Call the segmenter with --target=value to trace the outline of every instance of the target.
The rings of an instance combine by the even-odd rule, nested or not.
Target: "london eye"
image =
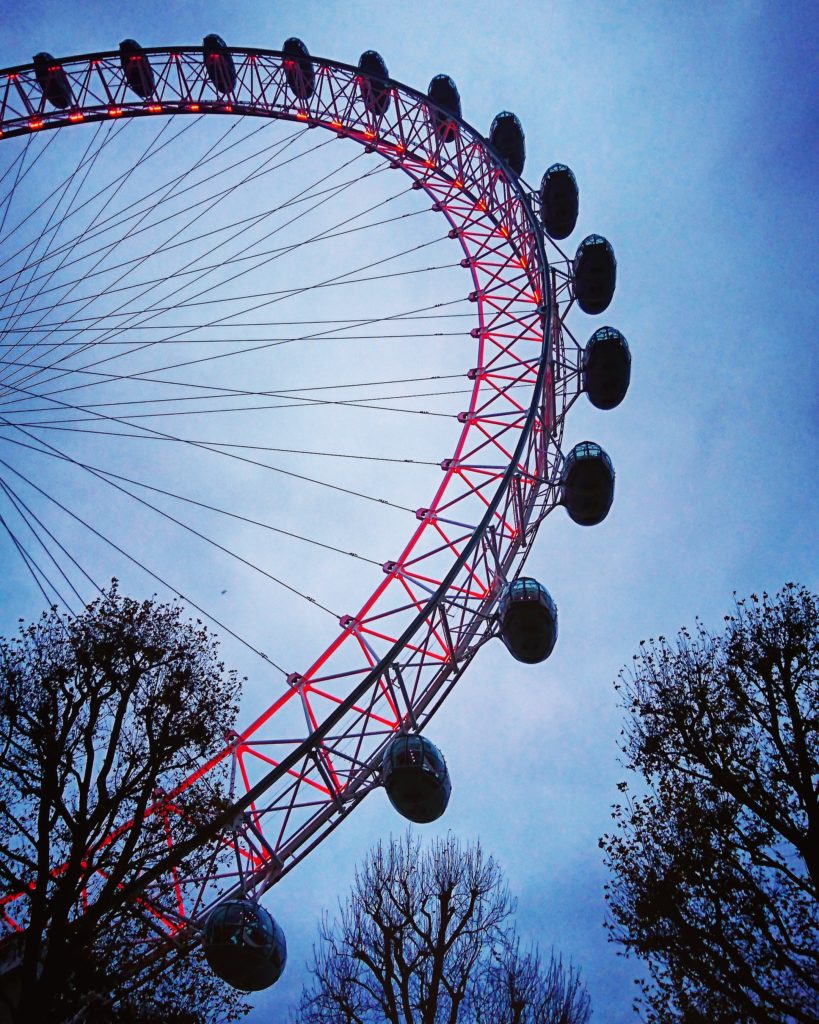
[[[464,119],[456,83],[438,74],[422,92],[393,80],[381,55],[367,50],[355,66],[313,56],[298,38],[276,50],[234,47],[212,34],[199,46],[149,48],[127,39],[116,50],[57,59],[47,53],[0,73],[0,289],[1,293],[0,508],[8,595],[25,592],[71,611],[94,597],[110,577],[176,597],[246,659],[254,712],[212,759],[149,810],[168,830],[167,856],[129,884],[156,941],[201,942],[215,972],[242,990],[274,983],[285,964],[284,936],[261,898],[379,786],[400,814],[419,823],[444,814],[452,785],[443,755],[427,735],[427,725],[484,644],[499,638],[514,659],[531,664],[546,660],[557,641],[558,605],[545,584],[524,571],[543,520],[561,506],[580,526],[601,523],[614,500],[614,465],[599,443],[583,441],[564,451],[564,421],[582,396],[603,411],[619,405],[629,385],[630,348],[618,329],[583,322],[607,309],[616,284],[616,259],[607,239],[590,233],[570,252],[562,248],[579,219],[578,187],[570,168],[557,162],[526,184],[524,130],[514,113],[501,112],[483,135]],[[185,874],[192,843],[174,841],[186,795],[220,772],[229,777],[229,805],[198,834],[205,855]],[[2,897],[2,924],[9,937],[26,928],[27,894],[21,890]],[[94,887],[95,851],[88,851],[88,889]],[[106,842],[114,848],[129,828],[126,821]]]

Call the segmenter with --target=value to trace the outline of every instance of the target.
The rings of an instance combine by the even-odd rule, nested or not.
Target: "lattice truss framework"
[[[289,85],[281,52],[231,48],[237,74],[233,92],[219,94],[205,71],[202,48],[146,49],[156,79],[153,94],[143,101],[128,89],[117,52],[60,60],[74,99],[64,111],[48,105],[29,65],[0,74],[0,138],[113,118],[209,113],[252,115],[301,122],[355,140],[405,172],[450,224],[450,237],[459,239],[474,283],[476,357],[467,375],[473,386],[468,407],[458,415],[462,428],[454,455],[442,464],[443,476],[435,495],[417,514],[417,528],[401,554],[383,565],[383,578],[359,611],[341,618],[336,639],[311,665],[289,676],[285,691],[251,725],[229,737],[223,752],[149,810],[165,831],[168,855],[147,878],[135,880],[146,919],[163,935],[184,935],[188,925],[197,928],[215,902],[239,892],[266,891],[334,828],[378,781],[382,753],[395,732],[422,730],[494,628],[493,610],[503,582],[520,571],[541,520],[559,502],[560,448],[565,413],[580,394],[580,347],[563,323],[573,302],[570,261],[541,231],[538,199],[493,155],[485,139],[463,122],[453,122],[454,139],[442,144],[428,97],[390,81],[388,108],[380,115],[368,110],[358,69],[311,57],[316,86],[310,99],[297,99]],[[188,788],[207,784],[209,774],[229,764],[234,805],[210,830],[210,843],[191,869],[174,837]],[[26,922],[26,894],[12,892],[1,901],[7,930],[21,930]],[[88,900],[104,880],[94,867],[95,851],[88,851]],[[301,727],[282,736],[281,721],[294,722],[293,707],[300,708]],[[105,843],[119,843],[132,824],[126,823]],[[551,268],[546,259],[545,242],[554,248]]]

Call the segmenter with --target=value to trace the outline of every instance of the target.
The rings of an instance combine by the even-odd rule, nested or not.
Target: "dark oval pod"
[[[382,780],[391,804],[403,816],[416,823],[429,823],[440,817],[447,807],[451,792],[451,782],[443,755],[432,742],[420,735],[399,735],[394,738],[386,748],[382,762]]]
[[[143,48],[133,39],[124,39],[119,45],[120,61],[124,76],[129,87],[135,94],[144,99],[148,98],[154,93],[155,83],[152,67],[149,60]]]
[[[591,403],[599,409],[607,410],[616,407],[624,398],[630,382],[631,356],[628,344],[621,332],[611,327],[605,326],[594,332],[585,346],[582,363],[582,385]]]
[[[457,125],[456,120],[461,118],[461,102],[458,90],[453,80],[445,74],[439,74],[432,78],[428,88],[428,97],[433,105],[430,109],[430,115],[436,135],[442,143],[448,143],[454,140],[457,134]]]
[[[71,87],[65,71],[61,64],[50,54],[46,52],[40,52],[33,57],[35,77],[44,96],[51,105],[58,109],[65,109],[73,103],[73,97]]]
[[[594,442],[585,441],[576,445],[566,457],[561,474],[561,499],[571,519],[579,525],[588,526],[596,525],[604,520],[610,509],[613,501],[615,474],[610,458],[602,448]]]
[[[232,54],[223,39],[215,33],[204,36],[203,43],[205,68],[211,82],[218,93],[225,94],[232,92],[235,86],[237,76]]]
[[[525,136],[520,122],[516,115],[508,111],[503,111],[494,117],[490,130],[489,141],[492,146],[517,176],[522,173],[525,161]]]
[[[501,639],[514,658],[519,661],[530,664],[542,662],[552,653],[557,639],[558,627],[556,606],[548,590],[534,578],[521,577],[509,583],[502,592],[498,609]]]
[[[315,75],[309,52],[303,41],[296,37],[291,37],[286,40],[282,48],[286,78],[289,88],[296,98],[300,100],[307,100],[312,96],[315,85]]]
[[[599,235],[593,234],[583,240],[577,250],[573,264],[575,297],[581,309],[588,314],[595,315],[603,312],[611,302],[616,284],[616,261],[612,247],[606,239]]]
[[[389,87],[386,83],[389,77],[388,70],[382,57],[377,51],[368,50],[361,54],[358,66],[360,74],[359,82],[363,101],[368,112],[376,116],[383,116],[389,106],[391,95]]]
[[[557,240],[565,238],[572,233],[576,225],[579,207],[579,194],[576,179],[570,168],[564,164],[556,163],[546,170],[541,181],[540,192],[542,223],[549,236]]]
[[[255,902],[245,898],[225,901],[214,908],[205,922],[203,942],[207,962],[216,975],[233,987],[243,991],[257,991],[267,988],[278,980],[286,964],[287,952],[286,942],[282,930],[266,909]]]

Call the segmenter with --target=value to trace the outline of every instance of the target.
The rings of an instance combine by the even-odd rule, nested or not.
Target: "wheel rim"
[[[61,60],[75,102],[63,110],[49,106],[29,66],[0,72],[3,100],[0,139],[82,123],[173,114],[242,114],[291,121],[341,134],[399,166],[430,197],[459,239],[472,276],[477,309],[477,371],[458,443],[435,496],[418,514],[419,524],[397,560],[385,564],[385,577],[355,615],[343,616],[339,635],[302,673],[290,675],[284,693],[187,782],[193,786],[223,759],[232,758],[237,786],[233,811],[246,810],[245,822],[230,835],[245,869],[226,881],[201,886],[190,905],[169,905],[161,865],[149,899],[171,932],[228,894],[269,887],[321,840],[371,788],[384,747],[397,728],[422,728],[475,654],[497,598],[499,580],[521,567],[540,519],[556,502],[556,468],[565,412],[578,393],[577,352],[566,351],[561,317],[552,313],[562,285],[548,267],[535,199],[495,158],[482,136],[460,120],[453,142],[441,143],[427,97],[391,80],[391,101],[384,115],[367,109],[356,68],[312,57],[316,87],[310,99],[299,99],[289,87],[280,52],[231,48],[238,79],[230,95],[219,94],[205,72],[202,48],[145,50],[153,66],[156,91],[144,100],[129,90],[116,52]],[[306,734],[272,759],[269,752],[275,715],[291,700],[303,704]],[[511,378],[530,389],[528,405],[511,398],[508,361],[517,366]],[[460,481],[482,515],[460,516],[467,497],[458,498],[453,487]],[[454,556],[448,571],[424,571],[444,548]],[[355,650],[360,667],[336,673],[334,663]],[[14,896],[6,905],[8,925],[20,927]],[[403,595],[399,611],[384,612],[396,592]],[[496,464],[473,464],[490,453]],[[318,716],[312,705],[333,709]],[[317,811],[315,793],[324,795]]]

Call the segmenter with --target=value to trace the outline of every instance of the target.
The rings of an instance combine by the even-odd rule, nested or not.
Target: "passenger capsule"
[[[430,115],[436,134],[441,142],[448,143],[454,140],[457,134],[457,127],[456,120],[461,118],[461,102],[458,90],[453,80],[445,74],[439,74],[432,78],[428,88],[428,97],[433,105],[430,110]]]
[[[623,399],[630,383],[631,357],[629,347],[625,338],[617,329],[605,326],[595,331],[585,346],[582,362],[582,385],[592,404],[597,408],[606,410],[616,407]]]
[[[541,217],[546,232],[554,239],[562,239],[571,234],[575,227],[578,215],[579,203],[578,187],[574,174],[568,166],[560,163],[555,163],[547,169],[542,178],[540,187]]]
[[[572,520],[579,525],[590,526],[600,523],[608,513],[613,501],[615,474],[610,458],[600,446],[593,442],[585,441],[576,445],[565,459],[561,474],[560,487],[561,500]]]
[[[373,50],[368,50],[361,54],[358,66],[359,72],[359,81],[363,102],[369,114],[382,117],[388,108],[390,100],[390,89],[386,83],[389,76],[385,62],[379,53]]]
[[[34,72],[38,84],[47,101],[56,108],[65,109],[73,103],[73,96],[69,80],[63,67],[52,55],[46,52],[40,52],[33,57]]]
[[[203,38],[204,58],[205,68],[211,82],[218,93],[225,94],[232,92],[235,86],[237,76],[232,54],[223,39],[218,34],[210,34]]]
[[[133,39],[125,39],[119,44],[120,62],[126,80],[129,87],[135,94],[144,99],[148,98],[154,93],[155,83],[152,67],[149,60],[143,48]]]
[[[514,658],[519,661],[531,664],[544,661],[552,653],[557,639],[558,625],[556,605],[547,589],[534,578],[521,577],[508,583],[501,594],[498,612],[501,639]]]
[[[302,40],[296,37],[290,37],[285,42],[282,49],[284,57],[284,65],[288,86],[296,98],[303,101],[309,99],[313,94],[315,83],[315,74],[308,49]]]
[[[612,247],[606,239],[599,235],[593,234],[584,239],[580,244],[576,253],[573,266],[575,296],[580,307],[586,313],[595,315],[603,312],[610,303],[615,289],[617,264]]]
[[[257,991],[267,988],[277,981],[285,967],[287,952],[284,934],[272,916],[260,905],[246,898],[226,901],[215,907],[206,919],[204,930],[204,950],[207,961],[214,973],[233,987],[245,991]]]
[[[391,741],[385,752],[382,763],[382,780],[393,807],[403,816],[416,823],[429,823],[439,818],[446,809],[451,794],[451,783],[443,755],[428,739],[419,735],[398,735]]]
[[[507,111],[503,111],[494,118],[490,130],[489,140],[491,145],[517,176],[522,173],[525,161],[525,136],[520,122],[516,115]]]

